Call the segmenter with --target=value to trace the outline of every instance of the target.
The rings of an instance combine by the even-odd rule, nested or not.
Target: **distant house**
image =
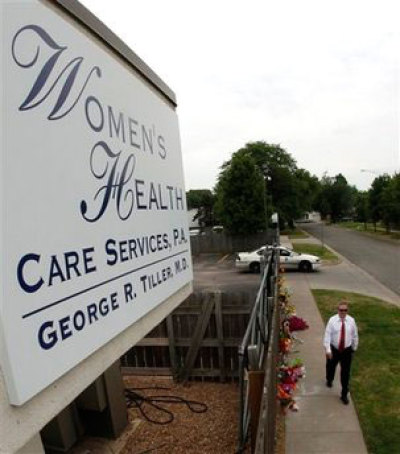
[[[321,216],[319,212],[313,211],[311,212],[305,212],[303,216],[300,218],[295,221],[297,222],[302,223],[311,222],[320,222],[321,220]]]

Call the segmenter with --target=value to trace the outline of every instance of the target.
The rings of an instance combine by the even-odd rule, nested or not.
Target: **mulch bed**
[[[145,396],[175,396],[192,401],[201,402],[207,406],[207,411],[203,413],[194,413],[184,404],[156,403],[172,412],[174,417],[173,421],[165,425],[160,425],[149,422],[137,408],[130,407],[129,412],[130,427],[136,427],[126,438],[125,446],[119,453],[124,454],[142,454],[146,453],[157,454],[234,454],[237,448],[238,426],[238,409],[239,389],[237,383],[189,382],[185,385],[175,383],[169,378],[124,376],[125,387],[130,388],[148,388],[164,387],[169,389],[155,389],[137,390],[137,392]],[[160,420],[166,420],[169,416],[145,403],[142,408],[151,419]]]
[[[85,436],[69,453],[74,454],[236,454],[238,446],[238,424],[239,388],[237,383],[219,383],[211,382],[191,381],[186,384],[178,384],[173,382],[172,378],[164,377],[150,377],[124,376],[125,387],[129,389],[135,388],[142,396],[170,396],[198,402],[207,405],[207,411],[200,413],[192,412],[185,404],[155,403],[172,412],[174,418],[170,423],[163,425],[156,424],[149,421],[143,415],[138,408],[130,407],[128,411],[129,424],[118,439],[114,440],[104,438]],[[276,423],[276,439],[275,454],[285,454],[285,416],[278,402],[278,407]],[[151,419],[158,421],[165,421],[171,417],[146,403],[142,407],[146,415]],[[250,454],[250,447],[246,446],[245,454]],[[194,404],[194,408],[202,409]],[[142,390],[136,388],[150,388]]]

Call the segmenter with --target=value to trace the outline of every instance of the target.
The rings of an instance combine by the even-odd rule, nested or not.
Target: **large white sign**
[[[191,260],[178,124],[174,110],[124,63],[69,18],[47,3],[32,1],[3,3],[2,31],[1,188],[1,364],[6,378],[11,404],[22,404],[192,280]]]

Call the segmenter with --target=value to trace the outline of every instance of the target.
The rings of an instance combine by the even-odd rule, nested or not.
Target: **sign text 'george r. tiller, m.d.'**
[[[21,405],[192,280],[191,260],[178,124],[175,110],[130,67],[68,17],[45,3],[33,2],[3,5],[2,46],[2,88],[1,211],[1,363],[12,404]]]

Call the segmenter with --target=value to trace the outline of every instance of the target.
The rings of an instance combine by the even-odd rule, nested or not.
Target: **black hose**
[[[201,402],[184,399],[178,396],[160,395],[150,396],[146,396],[136,391],[141,390],[153,389],[151,390],[160,389],[167,390],[170,388],[158,387],[153,387],[151,388],[125,388],[125,396],[128,408],[137,408],[146,420],[154,424],[165,425],[171,423],[174,419],[173,413],[169,410],[159,405],[159,403],[172,404],[185,404],[193,413],[205,413],[208,409],[207,405]],[[157,420],[150,418],[143,408],[146,405],[152,407],[168,416],[163,420]]]

